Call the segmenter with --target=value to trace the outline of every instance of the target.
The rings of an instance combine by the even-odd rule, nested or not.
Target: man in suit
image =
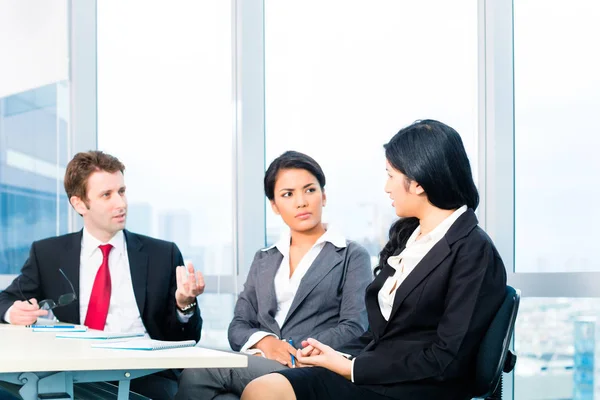
[[[85,325],[93,329],[124,332],[140,332],[159,340],[200,340],[202,321],[195,298],[204,291],[204,281],[201,273],[190,264],[184,268],[182,255],[175,244],[125,231],[127,210],[126,187],[124,181],[124,166],[117,158],[99,151],[90,151],[78,154],[68,163],[64,181],[65,189],[71,205],[82,216],[84,228],[78,232],[34,242],[31,247],[30,254],[19,275],[6,290],[0,293],[0,318],[2,322],[18,325],[31,325],[40,317],[48,315],[48,302],[38,303],[44,299],[52,299],[58,307],[51,310],[60,321]],[[172,397],[176,383],[168,370],[166,377],[156,375],[132,381],[131,389],[154,398]]]

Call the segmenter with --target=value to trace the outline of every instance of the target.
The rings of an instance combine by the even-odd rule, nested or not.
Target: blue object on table
[[[293,355],[291,355],[291,359],[292,367],[296,366],[295,365],[295,356]],[[293,339],[289,338],[288,341],[289,344],[293,347],[294,347]]]
[[[31,325],[31,328],[45,328],[64,329],[73,329],[77,327],[74,325],[37,325],[33,324],[35,325]]]

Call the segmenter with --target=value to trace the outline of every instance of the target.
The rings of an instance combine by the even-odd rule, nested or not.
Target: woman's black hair
[[[466,204],[468,208],[475,210],[479,202],[479,195],[473,179],[470,164],[460,136],[454,129],[438,121],[432,120],[420,120],[401,130],[384,146],[386,158],[391,166],[406,176],[408,180],[418,182],[424,190],[430,203],[439,208],[448,210],[458,208]],[[375,270],[375,274],[381,270],[387,261],[388,257],[404,248],[409,237],[419,224],[417,217],[400,218],[390,228],[388,242],[380,253],[379,264]]]
[[[319,164],[311,157],[302,153],[294,151],[286,151],[274,160],[269,166],[265,174],[264,181],[264,190],[267,198],[272,201],[274,198],[274,189],[278,173],[282,170],[287,169],[302,169],[307,171],[313,175],[317,180],[321,188],[324,189],[326,181],[325,176]]]

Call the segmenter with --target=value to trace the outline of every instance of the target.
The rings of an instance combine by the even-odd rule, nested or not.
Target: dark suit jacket
[[[481,340],[504,298],[506,283],[506,271],[501,259],[491,240],[480,227],[473,211],[469,209],[453,224],[447,233],[430,251],[407,277],[397,290],[390,318],[387,322],[381,314],[377,296],[386,279],[395,272],[387,264],[368,288],[365,295],[370,328],[364,335],[342,346],[341,351],[355,355],[354,368],[354,383],[367,386],[374,391],[397,399],[463,399],[469,397],[469,383],[473,378],[475,357]]]
[[[199,308],[185,325],[177,319],[175,298],[176,284],[175,268],[179,265],[184,265],[182,255],[174,243],[160,240],[124,231],[134,292],[140,314],[145,327],[151,338],[159,340],[200,340],[202,321]],[[82,231],[79,232],[37,241],[32,244],[29,257],[22,268],[20,279],[21,288],[26,298],[35,298],[39,301],[46,299],[57,301],[59,296],[72,291],[69,285],[59,271],[59,267],[63,270],[73,285],[79,298],[80,259]],[[78,299],[69,305],[52,310],[60,321],[77,324],[81,321],[79,303]],[[15,280],[6,290],[0,293],[0,321],[14,301],[23,300]]]
[[[277,302],[274,284],[274,279],[284,257],[276,247],[264,251],[258,250],[251,266],[244,288],[236,303],[233,319],[228,330],[229,341],[232,349],[238,352],[254,332],[262,331],[276,334],[280,338],[292,338],[296,347],[301,347],[300,342],[311,336],[334,347],[341,345],[364,332],[367,326],[367,313],[363,299],[365,290],[372,278],[369,254],[363,247],[354,242],[349,242],[345,248],[338,248],[331,243],[327,242],[302,279],[287,316],[281,328],[274,318],[277,310]]]

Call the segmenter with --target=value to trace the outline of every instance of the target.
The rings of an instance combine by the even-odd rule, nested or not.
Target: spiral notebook
[[[143,350],[147,351],[168,349],[189,347],[193,347],[197,344],[194,340],[180,341],[163,341],[148,339],[142,339],[140,340],[133,340],[122,342],[116,342],[96,344],[91,346],[95,348],[118,349],[129,350]]]
[[[108,332],[100,331],[95,331],[79,332],[70,330],[55,334],[57,338],[81,339],[96,340],[101,340],[116,339],[127,338],[142,337],[145,335],[142,333]]]
[[[73,333],[77,333],[86,332],[88,328],[84,326],[80,325],[31,325],[32,332],[55,332],[53,333],[61,332],[65,332],[69,334]]]

